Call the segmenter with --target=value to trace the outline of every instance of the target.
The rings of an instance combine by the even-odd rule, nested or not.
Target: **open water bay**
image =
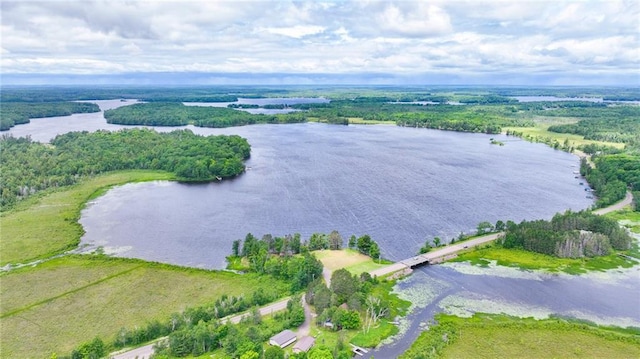
[[[539,145],[507,137],[460,133],[388,126],[342,126],[307,123],[290,125],[260,125],[223,129],[189,128],[201,134],[238,134],[248,139],[252,146],[252,157],[246,164],[249,169],[236,179],[218,183],[192,184],[165,182],[131,184],[115,188],[89,205],[82,213],[81,223],[87,232],[81,243],[92,247],[103,246],[107,252],[123,256],[205,268],[223,268],[233,240],[244,238],[249,231],[257,236],[269,233],[277,236],[298,232],[305,238],[316,232],[337,230],[345,236],[369,234],[381,245],[383,257],[398,261],[414,254],[427,238],[438,236],[448,241],[462,231],[469,232],[481,221],[514,220],[549,218],[556,212],[568,209],[580,210],[592,204],[573,172],[578,164],[577,157]],[[506,146],[490,145],[490,137],[499,137]]]

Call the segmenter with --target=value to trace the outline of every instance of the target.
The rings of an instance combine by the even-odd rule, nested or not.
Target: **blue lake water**
[[[252,146],[252,155],[246,164],[251,169],[234,180],[205,184],[184,184],[164,181],[124,185],[113,189],[86,206],[80,221],[86,231],[81,244],[90,248],[102,246],[107,252],[122,256],[204,268],[223,268],[233,240],[242,238],[248,233],[281,235],[298,232],[305,238],[315,232],[341,231],[343,236],[369,234],[380,244],[384,258],[397,260],[412,256],[426,240],[438,236],[446,240],[473,229],[479,221],[513,220],[549,218],[558,211],[583,209],[593,205],[576,176],[578,157],[542,145],[525,142],[513,137],[440,131],[389,126],[343,126],[306,123],[287,125],[260,125],[220,129],[186,127],[199,134],[238,134],[248,139]],[[543,317],[553,314],[624,326],[640,326],[640,273],[637,268],[582,276],[557,275],[503,268],[481,268],[455,263],[422,268],[396,286],[396,292],[415,303],[412,312],[401,321],[401,334],[371,354],[380,358],[397,357],[432,320],[435,313],[443,311],[463,315],[476,311]],[[9,133],[46,142],[57,134],[70,131],[126,128],[106,123],[101,113],[34,120],[29,124],[14,127]],[[96,101],[103,109],[124,105],[118,101]],[[490,145],[490,137],[503,141],[505,146]],[[167,131],[177,129],[164,127],[156,130]]]
[[[250,169],[236,179],[219,183],[189,184],[162,182],[131,184],[114,189],[90,205],[82,214],[81,222],[86,231],[82,244],[105,247],[119,255],[205,268],[223,268],[233,240],[243,238],[248,233],[281,235],[298,232],[307,237],[313,233],[337,230],[346,236],[368,234],[380,243],[383,256],[393,260],[403,259],[415,253],[426,240],[438,236],[448,241],[462,231],[471,232],[480,221],[515,220],[549,218],[558,211],[584,209],[592,204],[573,172],[578,164],[577,157],[539,145],[504,136],[461,133],[387,126],[344,126],[307,123],[288,125],[262,125],[222,129],[189,128],[200,134],[238,134],[248,139],[252,146],[252,157],[246,164]],[[505,142],[505,146],[490,145],[493,136]]]
[[[438,236],[448,241],[462,232],[469,233],[480,221],[515,220],[549,218],[558,211],[583,209],[593,205],[574,173],[578,164],[578,157],[542,145],[525,142],[513,137],[385,126],[346,126],[305,123],[286,125],[260,125],[220,129],[186,127],[199,134],[238,134],[248,139],[252,146],[252,155],[246,164],[251,169],[234,180],[204,184],[185,184],[170,182],[131,184],[114,189],[88,206],[80,218],[86,232],[82,240],[83,245],[102,246],[118,255],[206,268],[223,268],[233,240],[243,238],[249,232],[259,236],[268,233],[279,235],[298,232],[307,237],[315,232],[340,231],[344,236],[369,234],[380,243],[383,256],[394,261],[413,255],[429,239]],[[46,142],[59,133],[84,130],[118,130],[128,126],[106,124],[102,112],[33,120],[29,124],[16,126],[8,132],[16,136],[30,135],[35,140]],[[95,101],[104,109],[125,105],[133,101]],[[492,137],[504,142],[505,146],[490,145]],[[160,131],[172,131],[176,127],[156,127]]]

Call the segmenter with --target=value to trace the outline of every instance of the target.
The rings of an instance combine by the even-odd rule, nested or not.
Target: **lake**
[[[281,235],[298,232],[306,239],[311,233],[339,230],[344,237],[368,233],[380,244],[384,258],[399,260],[414,255],[425,240],[438,236],[447,240],[463,232],[471,232],[479,221],[513,220],[549,218],[558,211],[583,209],[592,205],[575,174],[579,160],[573,155],[507,136],[461,133],[389,126],[346,126],[306,123],[287,125],[259,125],[220,129],[185,127],[199,134],[238,134],[248,139],[252,146],[252,155],[246,164],[250,169],[236,179],[208,184],[185,184],[161,181],[120,186],[88,204],[80,220],[86,232],[81,244],[89,249],[102,246],[107,252],[122,256],[204,268],[223,268],[233,240],[243,238],[248,233]],[[522,271],[503,267],[479,268],[461,262],[417,269],[413,275],[399,282],[394,290],[414,303],[413,311],[400,321],[401,334],[371,354],[380,358],[395,357],[406,349],[419,333],[429,325],[435,313],[443,311],[463,315],[476,311],[543,317],[553,314],[624,326],[640,326],[640,273],[638,268],[579,276]],[[15,136],[28,135],[44,143],[62,132],[101,129],[115,130],[127,127],[107,124],[101,113],[33,120],[30,124],[16,126],[8,132]],[[118,101],[94,101],[104,108],[128,104]],[[505,146],[490,145],[490,137],[504,142]],[[157,130],[170,131],[177,128],[167,127]]]
[[[570,101],[579,101],[600,103],[603,102],[603,98],[591,97],[567,97],[545,96],[515,96],[510,98],[515,98],[519,102],[547,102]]]
[[[548,218],[558,211],[584,209],[592,204],[573,172],[578,164],[577,157],[539,145],[504,136],[494,136],[386,126],[346,126],[306,123],[289,125],[261,125],[222,129],[188,128],[200,134],[238,134],[248,139],[252,146],[252,155],[246,164],[250,169],[238,178],[220,183],[188,184],[161,182],[130,184],[114,189],[88,206],[80,220],[86,231],[81,243],[91,247],[103,246],[108,253],[182,265],[210,268],[223,268],[233,240],[243,238],[249,231],[258,237],[268,233],[279,236],[299,231],[306,238],[313,233],[337,230],[345,236],[369,234],[381,245],[383,257],[398,261],[416,253],[426,240],[438,236],[448,241],[462,231],[471,233],[480,221],[514,220]],[[505,146],[490,145],[493,137],[505,142]]]
[[[237,134],[247,138],[252,146],[252,154],[246,164],[250,169],[236,179],[204,184],[161,182],[130,184],[113,189],[87,206],[79,220],[86,232],[81,243],[90,248],[103,247],[107,253],[181,265],[208,268],[224,268],[233,241],[244,237],[249,231],[258,237],[268,233],[279,236],[297,232],[306,238],[315,232],[327,233],[335,229],[345,236],[368,234],[379,243],[384,257],[395,261],[414,255],[426,241],[438,236],[447,241],[463,232],[471,233],[480,221],[515,220],[549,218],[558,211],[583,209],[593,205],[573,172],[577,170],[578,158],[570,154],[508,136],[463,133],[389,126],[348,126],[304,123],[287,125],[259,125],[221,129],[183,126],[199,134]],[[117,130],[127,126],[106,124],[101,112],[35,120],[28,124],[16,126],[8,132],[16,136],[29,135],[35,140],[47,141],[62,132],[100,129]],[[118,106],[132,102],[96,101],[103,108]],[[505,146],[490,145],[490,137],[504,142]],[[159,131],[172,131],[175,127],[162,127]]]

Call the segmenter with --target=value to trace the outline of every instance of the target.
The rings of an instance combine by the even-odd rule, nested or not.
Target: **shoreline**
[[[178,182],[173,178],[168,178],[163,175],[159,175],[153,178],[137,179],[129,181],[124,181],[96,188],[93,194],[84,202],[78,205],[81,207],[74,217],[74,224],[82,227],[78,221],[82,210],[93,200],[103,195],[108,191],[117,186],[121,186],[133,183],[160,181]],[[40,256],[29,258],[31,262],[50,259],[52,256],[63,255],[69,252],[77,251],[81,249],[81,236],[75,240],[71,247],[67,246],[64,250],[51,253],[45,256]],[[592,207],[590,210],[597,214],[605,214],[622,208],[631,203],[633,197],[628,190],[626,196],[623,200],[605,208],[596,209]],[[75,187],[83,185],[85,183],[79,183],[66,189],[57,189],[53,191],[40,193],[32,198],[27,198],[24,202],[33,201],[38,203],[44,198],[57,193],[62,193]],[[5,217],[13,212],[22,211],[29,207],[29,203],[19,203],[0,216]],[[113,174],[123,173],[127,174],[133,172],[144,172],[144,170],[129,170],[125,171],[106,172],[93,178],[89,178],[88,181],[103,176],[109,176]],[[17,262],[15,263],[5,263],[3,268],[13,265],[29,265],[30,262],[25,263]],[[561,150],[574,155],[579,158],[590,157],[583,154]],[[521,140],[534,143],[541,143],[549,147],[548,143],[531,141],[517,135]],[[357,126],[369,126],[372,124],[354,124]],[[460,131],[439,130],[438,131],[458,132]],[[185,267],[190,268],[193,266],[179,265]],[[84,228],[80,229],[84,234]],[[131,257],[134,259],[144,259]],[[120,257],[124,259],[129,257]],[[386,126],[386,124],[381,125]]]

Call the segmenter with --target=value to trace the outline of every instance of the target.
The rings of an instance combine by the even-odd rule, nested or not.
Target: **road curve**
[[[629,191],[628,190],[624,199],[608,207],[603,208],[593,211],[594,214],[601,215],[620,210],[627,206],[631,205],[633,201],[633,196],[631,192]]]

